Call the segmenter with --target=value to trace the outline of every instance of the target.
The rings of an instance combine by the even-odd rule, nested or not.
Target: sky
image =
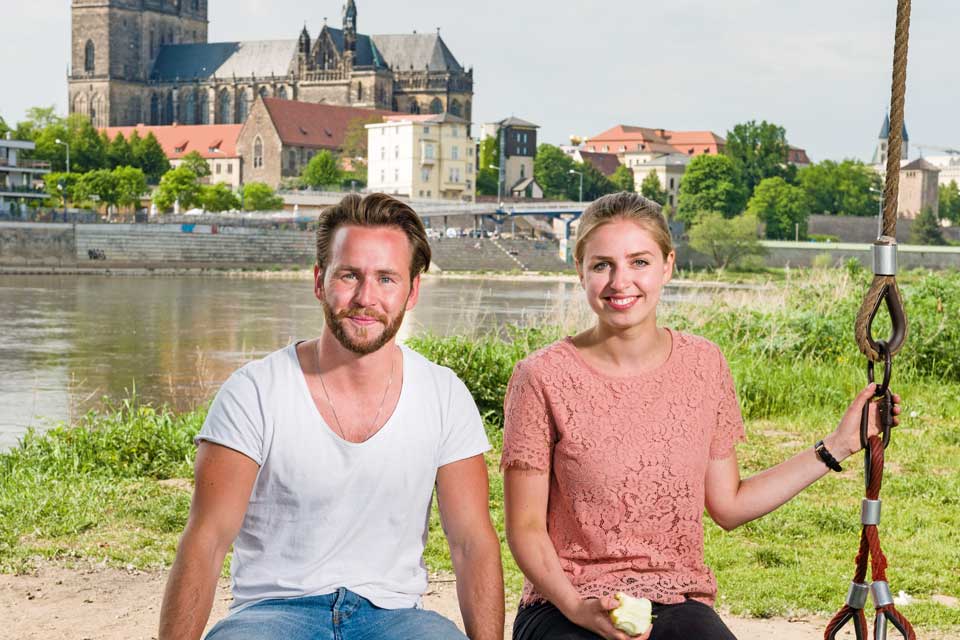
[[[688,130],[710,130],[722,135],[739,122],[764,119],[785,127],[790,143],[806,149],[813,160],[853,158],[870,159],[889,102],[896,0],[672,0],[657,2],[646,0],[490,0],[472,3],[449,0],[357,0],[359,33],[378,34],[439,31],[462,65],[474,68],[474,123],[481,124],[513,115],[541,125],[540,141],[565,145],[570,135],[593,136],[617,124]],[[913,3],[906,114],[912,157],[917,156],[917,144],[929,145],[923,155],[938,155],[933,146],[960,148],[960,75],[956,39],[960,29],[960,1],[924,0]],[[2,1],[0,52],[4,82],[0,98],[0,115],[13,124],[32,106],[53,104],[65,113],[70,40],[69,0]],[[304,23],[315,36],[326,17],[333,26],[340,26],[342,0],[210,0],[210,41],[295,39]]]

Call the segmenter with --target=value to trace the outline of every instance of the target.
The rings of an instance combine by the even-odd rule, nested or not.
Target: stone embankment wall
[[[0,222],[0,268],[118,269],[123,268],[165,269],[229,268],[264,269],[274,267],[311,267],[315,260],[315,237],[313,232],[285,231],[246,227],[216,227],[208,225],[41,224]],[[478,238],[431,239],[434,261],[431,271],[501,271],[552,272],[573,270],[559,259],[556,241]],[[765,264],[776,267],[808,267],[815,263],[840,265],[852,258],[859,259],[869,270],[871,257],[867,244],[790,242],[766,241]],[[899,245],[900,268],[960,269],[960,247],[940,247]],[[677,265],[682,268],[712,266],[711,260],[679,242],[677,249]]]

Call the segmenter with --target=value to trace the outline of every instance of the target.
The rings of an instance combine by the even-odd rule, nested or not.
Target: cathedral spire
[[[347,51],[355,51],[356,47],[357,31],[356,33],[357,9],[354,0],[348,0],[343,9],[343,19],[344,49]]]
[[[305,23],[299,38],[299,52],[305,56],[308,56],[310,51],[311,39],[306,25]]]

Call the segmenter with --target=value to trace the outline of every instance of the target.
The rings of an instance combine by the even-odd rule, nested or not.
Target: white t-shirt
[[[238,450],[258,463],[260,468],[234,549],[231,569],[235,611],[261,600],[328,594],[343,586],[385,609],[417,607],[427,586],[427,573],[422,558],[437,468],[487,451],[490,447],[478,410],[466,386],[451,371],[402,346],[403,385],[395,411],[381,429],[362,444],[344,441],[326,424],[316,408],[299,364],[294,343],[238,370],[220,388],[197,438]]]

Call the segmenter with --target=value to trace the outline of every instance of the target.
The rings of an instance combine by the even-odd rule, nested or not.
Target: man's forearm
[[[502,566],[499,541],[491,526],[488,532],[481,535],[475,535],[473,540],[460,546],[451,545],[451,556],[457,580],[457,594],[467,636],[472,640],[502,640],[504,627],[504,592]]]
[[[209,618],[216,590],[217,582],[225,553],[218,550],[215,546],[193,541],[185,534],[179,549],[166,586],[160,617],[159,640],[198,640],[201,636]]]

